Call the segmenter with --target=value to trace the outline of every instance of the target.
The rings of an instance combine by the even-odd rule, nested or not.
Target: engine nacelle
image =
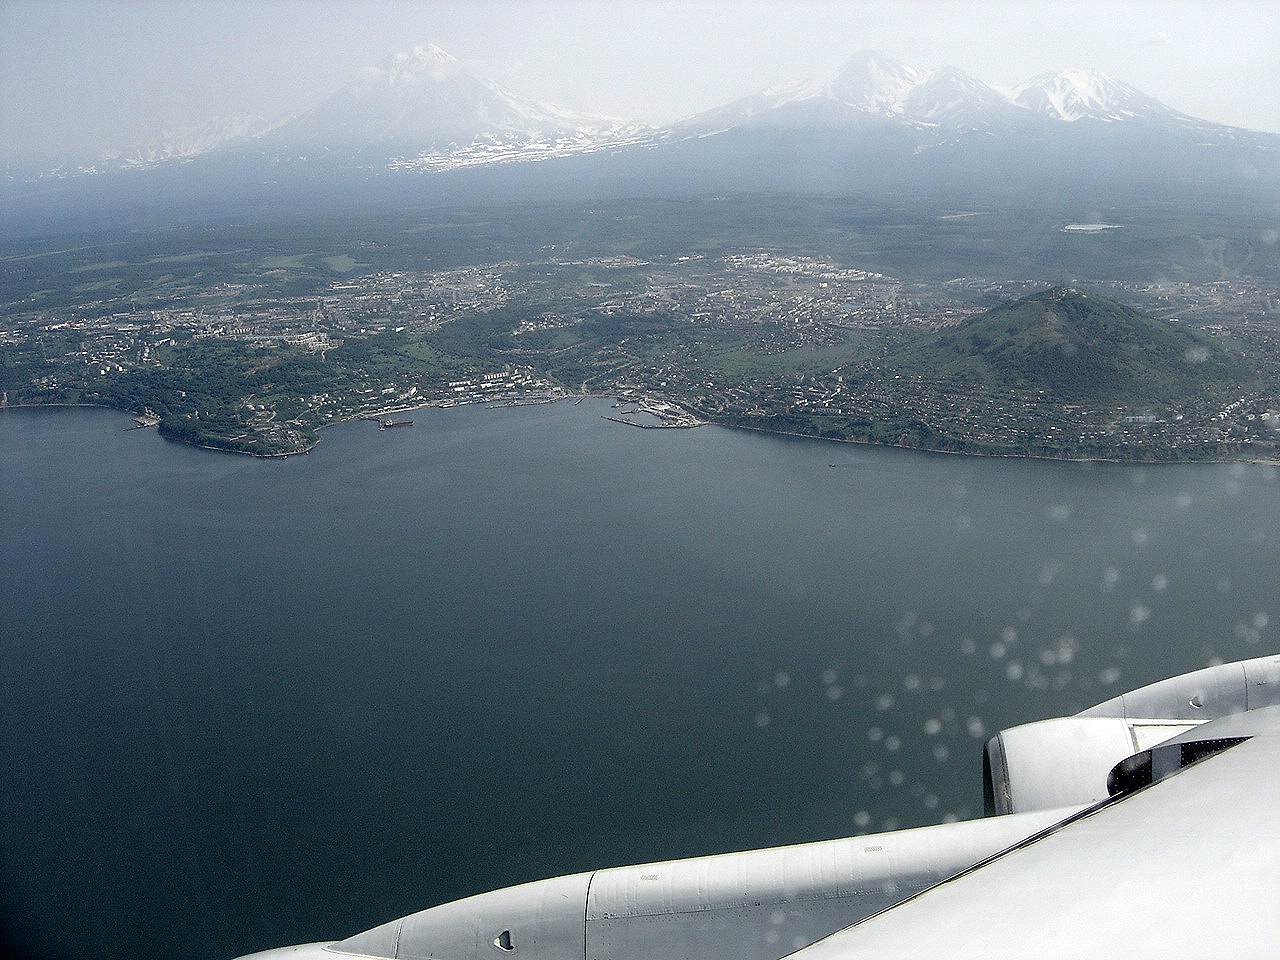
[[[1126,720],[1122,718],[1073,716],[1042,721],[1006,729],[989,740],[984,751],[984,805],[987,816],[1090,804],[1108,798],[1108,776],[1117,763],[1199,724],[1158,719]]]
[[[1207,668],[1152,684],[1104,702],[1074,716],[1036,722],[1003,730],[988,742],[984,753],[984,807],[989,816],[1070,806],[1083,806],[1108,798],[1108,777],[1118,763],[1181,735],[1206,722],[1280,703],[1280,657],[1268,657]]]

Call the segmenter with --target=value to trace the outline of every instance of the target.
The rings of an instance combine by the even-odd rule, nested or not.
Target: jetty
[[[686,429],[695,427],[702,424],[699,422],[675,422],[641,423],[629,420],[605,415],[601,415],[603,419],[613,422],[629,425],[643,429]]]

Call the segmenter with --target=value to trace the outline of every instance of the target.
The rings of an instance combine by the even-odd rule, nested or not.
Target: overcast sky
[[[995,86],[1011,86],[1037,74],[1071,66],[1102,70],[1181,110],[1213,121],[1280,133],[1280,2],[1276,0],[837,0],[416,0],[0,0],[0,148],[4,156],[128,146],[176,126],[237,113],[271,118],[312,105],[354,77],[359,68],[421,43],[436,43],[520,94],[589,112],[656,122],[669,121],[778,83],[833,72],[853,52],[871,48],[902,62],[929,68],[952,64]]]

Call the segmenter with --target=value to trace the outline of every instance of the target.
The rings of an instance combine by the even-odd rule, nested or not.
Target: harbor
[[[619,416],[601,415],[605,420],[645,429],[685,429],[699,426],[705,423],[690,412],[669,402],[642,397],[637,399],[625,399],[614,404],[615,409],[629,406],[633,409],[623,410]],[[643,416],[649,419],[643,421],[627,419],[637,415]]]

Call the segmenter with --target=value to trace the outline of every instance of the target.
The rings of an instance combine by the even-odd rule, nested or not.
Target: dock
[[[702,424],[693,422],[653,423],[647,424],[605,415],[602,415],[602,419],[644,429],[689,429]]]

